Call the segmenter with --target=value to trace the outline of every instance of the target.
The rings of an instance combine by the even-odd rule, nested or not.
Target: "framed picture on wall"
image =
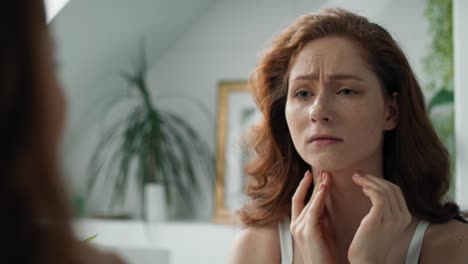
[[[248,159],[248,151],[244,149],[247,133],[249,128],[260,120],[261,115],[247,86],[247,81],[240,81],[236,82],[221,82],[218,88],[218,111],[217,144],[216,181],[215,200],[216,205],[215,212],[214,221],[221,223],[238,223],[239,221],[234,213],[244,205],[247,200],[245,192],[246,182],[247,178],[244,171],[244,166]]]

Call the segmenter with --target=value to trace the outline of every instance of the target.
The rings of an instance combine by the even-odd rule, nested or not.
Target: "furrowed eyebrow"
[[[350,79],[359,81],[363,81],[363,79],[357,76],[349,74],[330,74],[332,75],[327,75],[327,78],[330,80],[345,80]],[[294,80],[294,81],[299,80],[317,80],[319,79],[319,75],[314,73],[310,74],[302,75],[298,75]]]

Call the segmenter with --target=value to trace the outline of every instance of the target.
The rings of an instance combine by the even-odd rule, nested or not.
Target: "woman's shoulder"
[[[280,263],[280,246],[278,228],[278,224],[272,224],[272,225],[261,227],[247,227],[241,230],[241,231],[234,240],[231,250],[229,262],[230,264],[245,263]]]
[[[421,263],[444,263],[449,264],[468,263],[468,224],[457,220],[452,220],[442,224],[431,224],[426,233],[422,248]]]

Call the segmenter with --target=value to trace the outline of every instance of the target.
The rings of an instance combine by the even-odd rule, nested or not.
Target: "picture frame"
[[[245,163],[248,159],[248,153],[243,146],[246,134],[249,128],[258,121],[261,116],[248,87],[247,81],[235,81],[231,82],[220,82],[218,89],[218,112],[217,135],[217,147],[215,197],[215,209],[214,222],[218,223],[235,224],[241,223],[235,212],[242,207],[247,200],[247,196],[245,192],[245,186],[247,179],[244,170]]]

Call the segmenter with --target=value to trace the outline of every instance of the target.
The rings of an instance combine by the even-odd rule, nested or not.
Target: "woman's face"
[[[346,39],[338,37],[328,37],[312,41],[306,44],[299,52],[292,63],[288,83],[288,91],[285,112],[287,122],[294,145],[301,157],[309,164],[316,169],[330,171],[344,169],[381,157],[384,131],[393,129],[396,125],[396,118],[391,110],[395,107],[395,100],[384,100],[383,91],[378,79],[361,56],[359,47],[354,43]]]

